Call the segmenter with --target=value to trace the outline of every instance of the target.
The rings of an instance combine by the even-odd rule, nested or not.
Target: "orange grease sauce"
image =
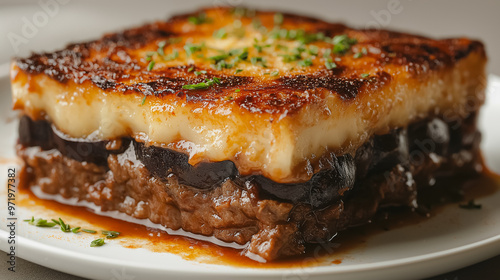
[[[70,220],[74,226],[80,226],[98,231],[105,230],[111,230],[121,232],[120,236],[112,241],[128,248],[134,249],[139,248],[147,249],[153,252],[177,254],[186,260],[212,264],[229,265],[240,267],[261,268],[291,268],[341,264],[344,258],[349,257],[350,252],[356,249],[362,249],[370,237],[384,232],[393,229],[422,222],[442,211],[446,207],[457,207],[457,203],[435,206],[426,216],[407,209],[398,208],[394,210],[382,210],[373,218],[371,223],[346,230],[341,232],[333,239],[333,243],[318,245],[309,245],[306,254],[293,258],[264,263],[257,262],[243,255],[241,250],[228,247],[223,247],[206,241],[202,241],[180,235],[171,235],[161,230],[96,214],[86,207],[65,205],[56,201],[38,198],[32,191],[21,183],[19,190],[22,194],[18,204],[22,207],[34,207],[38,209],[45,209],[57,217],[62,217],[65,221]],[[463,202],[489,195],[499,190],[500,182],[500,176],[486,170],[479,178],[472,179],[466,182],[463,189]],[[103,235],[94,234],[95,238],[99,238]],[[463,183],[460,179],[455,183]]]

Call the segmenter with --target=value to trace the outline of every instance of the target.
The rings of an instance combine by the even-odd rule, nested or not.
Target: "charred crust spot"
[[[158,24],[151,24],[141,27],[127,30],[122,32],[110,34],[105,35],[102,39],[93,44],[98,51],[101,47],[108,48],[112,46],[118,46],[133,49],[137,49],[154,40],[161,38],[166,38],[171,37],[176,35],[166,30],[161,29]]]
[[[291,89],[310,90],[319,88],[323,88],[335,92],[342,100],[347,100],[355,98],[359,92],[363,82],[357,79],[348,78],[332,76],[301,75],[294,76],[289,76],[281,78],[281,82],[283,83],[283,86]]]

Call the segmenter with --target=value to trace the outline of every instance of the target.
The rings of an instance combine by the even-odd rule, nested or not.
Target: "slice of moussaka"
[[[17,153],[23,161],[28,185],[47,193],[94,203],[104,211],[117,211],[167,227],[242,245],[247,256],[264,261],[302,254],[311,243],[329,242],[340,230],[368,222],[380,208],[391,206],[419,207],[419,192],[438,189],[439,182],[453,176],[479,173],[482,168],[479,151],[480,134],[476,125],[479,107],[484,103],[486,54],[482,43],[464,38],[439,40],[386,30],[362,30],[298,15],[238,8],[209,8],[105,36],[95,41],[72,44],[61,50],[13,60],[11,68],[13,108],[21,112]]]

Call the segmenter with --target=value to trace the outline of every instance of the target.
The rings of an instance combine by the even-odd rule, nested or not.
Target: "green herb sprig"
[[[220,84],[221,82],[219,78],[215,77],[211,78],[213,79],[207,79],[203,82],[202,82],[195,84],[191,84],[183,85],[183,89],[193,90],[206,89],[216,84]]]
[[[188,17],[188,22],[189,22],[195,25],[200,25],[205,23],[209,23],[212,22],[212,19],[207,17],[205,13],[200,13],[196,16],[192,16]]]
[[[104,239],[102,238],[98,238],[100,239],[96,239],[91,242],[90,247],[99,247],[104,245],[105,243]]]

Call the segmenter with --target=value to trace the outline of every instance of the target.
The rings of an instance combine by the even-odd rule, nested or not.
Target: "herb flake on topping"
[[[273,18],[275,26],[276,25],[282,25],[284,21],[284,17],[283,14],[279,13],[275,13]]]
[[[274,71],[269,74],[272,76],[278,76],[279,75],[279,71]]]
[[[147,68],[148,71],[152,71],[155,65],[155,61],[153,60],[151,60],[148,65]]]
[[[165,55],[164,52],[164,48],[166,44],[166,41],[162,41],[158,43],[158,47],[157,52],[160,56],[164,56]]]
[[[357,40],[353,38],[348,37],[347,35],[343,34],[344,35],[339,35],[335,36],[332,40],[332,42],[334,45],[333,51],[337,54],[343,54],[348,51],[349,51],[351,47],[357,43]]]
[[[169,61],[177,59],[179,57],[179,53],[177,49],[174,49],[172,53],[163,57],[162,58],[167,61]]]
[[[327,68],[329,70],[337,67],[336,63],[334,63],[331,59],[325,62],[326,69]]]
[[[81,229],[82,232],[91,233],[89,234],[94,234],[97,232],[95,230],[85,229]]]
[[[196,16],[190,16],[187,21],[195,25],[200,25],[205,23],[209,23],[212,22],[212,19],[207,17],[205,13],[200,13]]]
[[[360,58],[364,56],[365,55],[367,55],[367,49],[363,47],[362,50],[354,55],[354,58]]]
[[[244,69],[236,69],[235,74],[241,73],[243,70]]]
[[[221,28],[215,31],[214,32],[213,37],[219,39],[223,39],[227,37],[227,33],[225,28]]]
[[[91,242],[90,247],[99,247],[104,245],[105,243],[104,239],[102,238],[98,238],[100,239],[96,239]]]
[[[220,84],[220,79],[216,77],[215,77],[211,79],[206,79],[205,82],[201,82],[196,84],[193,84],[183,85],[183,89],[193,90],[206,89],[214,85],[215,84]]]
[[[361,76],[361,78],[366,78],[370,76],[371,75],[367,73],[363,73],[359,76]]]
[[[482,207],[482,205],[480,204],[476,204],[474,200],[469,200],[467,204],[459,204],[459,207],[463,209],[469,209],[467,210],[477,209],[481,209]]]
[[[215,65],[215,69],[219,71],[223,69],[229,69],[233,67],[234,65],[225,61],[226,60],[222,60],[218,62]]]
[[[247,60],[248,58],[248,54],[249,56],[248,50],[244,49],[246,50],[244,50],[238,55],[238,59],[243,60]]]
[[[313,45],[312,45],[310,46],[309,46],[308,50],[307,50],[310,55],[314,55],[314,56],[318,55],[319,49],[317,46]]]
[[[248,8],[240,7],[235,7],[237,8],[232,9],[231,13],[232,13],[234,17],[238,18],[247,17],[255,17],[256,13],[256,10]]]
[[[207,71],[203,70],[199,70],[201,71],[194,71],[194,73],[197,77],[198,76],[202,74],[207,74]]]
[[[209,57],[210,60],[214,60],[215,63],[219,63],[218,62],[225,59],[229,57],[229,54],[222,54],[218,55]]]
[[[326,49],[323,54],[323,57],[327,59],[329,59],[331,56],[332,51],[329,47],[329,49]]]
[[[187,43],[187,44],[184,45],[184,49],[187,55],[190,56],[197,52],[198,52],[202,51],[203,47],[203,45],[200,45]]]
[[[283,59],[282,58],[283,62],[287,63],[299,60],[301,59],[301,55],[299,54],[283,54],[285,55],[280,55]]]
[[[140,105],[143,106],[145,103],[147,96],[144,96],[142,100]]]
[[[307,58],[298,62],[298,65],[304,67],[308,67],[313,65],[313,63],[311,59],[312,58]]]
[[[255,65],[259,63],[265,68],[267,68],[266,61],[263,57],[253,57],[251,58],[251,62],[254,66]]]
[[[261,53],[265,47],[266,48],[271,47],[271,44],[264,44],[262,45],[258,44],[258,40],[257,39],[253,39],[255,40],[255,44],[254,42],[253,47],[258,51],[256,52]]]

